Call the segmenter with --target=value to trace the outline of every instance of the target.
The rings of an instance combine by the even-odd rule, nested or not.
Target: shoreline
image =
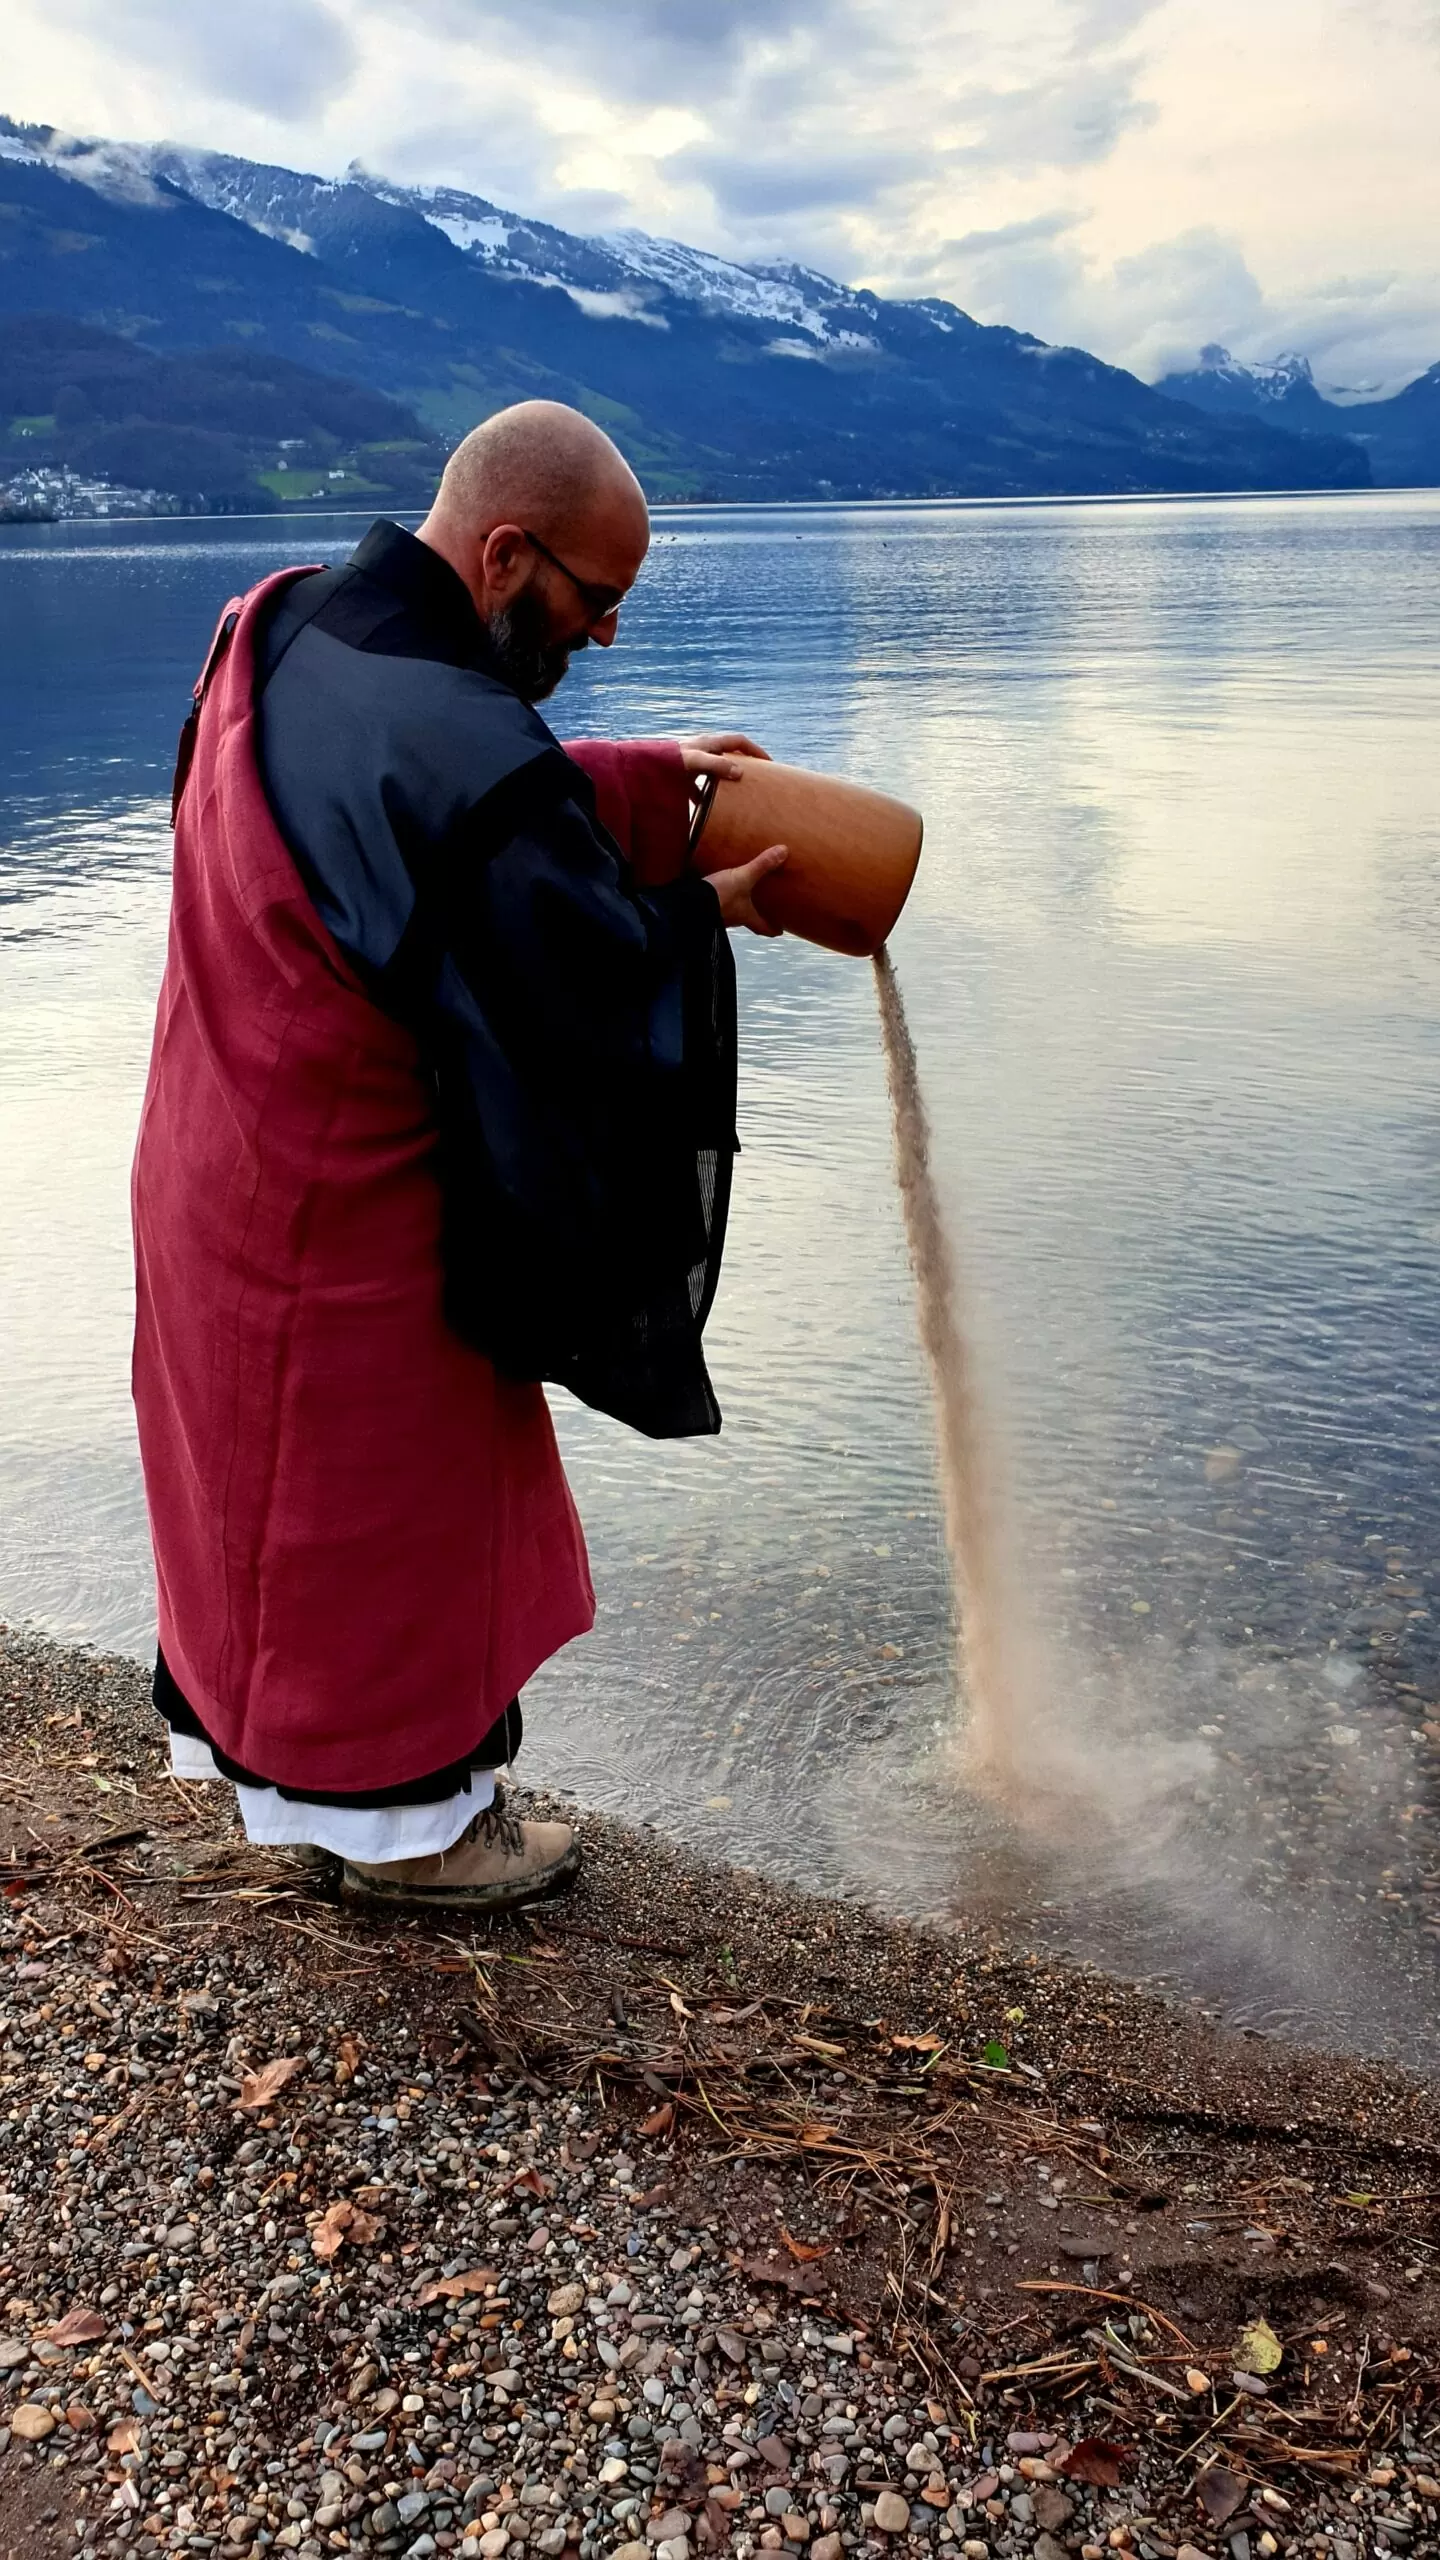
[[[5,2022],[0,2118],[9,2117],[0,2247],[13,2339],[0,2341],[0,2549],[114,2551],[460,2551],[487,2560],[815,2548],[817,2560],[923,2546],[942,2553],[1259,2555],[1318,2547],[1424,2552],[1440,2532],[1440,2089],[1395,2070],[1236,2035],[1102,1974],[1009,1949],[984,1927],[916,1928],[779,1886],[577,1809],[587,1868],[571,1898],[471,1930],[449,1915],[387,1927],[327,1900],[313,1875],[238,1834],[226,1790],[170,1780],[139,1665],[2,1630]],[[1261,2318],[1280,2352],[1268,2378],[1245,2368]],[[69,2311],[89,2315],[81,2343],[46,2337]],[[290,2055],[267,2101],[251,2075]]]
[[[869,497],[819,496],[755,499],[672,499],[656,495],[647,501],[652,518],[688,514],[892,511],[901,509],[919,512],[965,509],[1162,506],[1259,503],[1302,499],[1347,502],[1369,499],[1402,500],[1436,495],[1435,482],[1347,488],[1220,488],[1197,490],[1065,491]],[[298,523],[314,517],[341,518],[367,524],[376,520],[374,508],[332,507],[297,500],[293,506],[231,514],[112,513],[50,518],[0,518],[0,530],[35,531],[53,526],[171,524],[182,527]],[[422,521],[424,509],[408,508],[393,511],[391,522]]]

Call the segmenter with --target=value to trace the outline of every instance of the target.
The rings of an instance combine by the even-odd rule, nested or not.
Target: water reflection
[[[710,1340],[728,1429],[718,1445],[657,1449],[575,1410],[560,1423],[603,1590],[599,1628],[535,1684],[537,1759],[580,1793],[783,1872],[920,1913],[968,1902],[1138,1971],[1163,1970],[1250,2013],[1433,2058],[1434,1706],[1437,1167],[1436,818],[1429,774],[1437,698],[1436,501],[1389,496],[1227,504],[698,512],[665,518],[620,650],[578,663],[562,703],[573,727],[644,733],[738,721],[783,753],[881,781],[926,808],[928,853],[896,947],[935,1124],[937,1158],[1002,1440],[1029,1605],[1060,1668],[1055,1709],[1151,1784],[1131,1822],[1030,1826],[955,1785],[947,1591],[868,971],[797,945],[744,950],[743,1156],[730,1257]],[[0,860],[0,1138],[8,1178],[0,1608],[141,1650],[149,1637],[148,1575],[126,1408],[124,1177],[163,941],[168,757],[192,676],[223,598],[286,558],[336,556],[354,526],[51,530],[0,539],[8,851]]]

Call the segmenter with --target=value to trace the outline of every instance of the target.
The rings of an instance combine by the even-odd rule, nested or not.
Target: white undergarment
[[[378,1866],[437,1854],[453,1846],[477,1814],[494,1802],[495,1776],[490,1769],[474,1769],[465,1787],[440,1801],[368,1809],[291,1801],[271,1787],[234,1786],[247,1837],[259,1846],[315,1846],[356,1864]],[[208,1743],[171,1731],[171,1766],[174,1776],[188,1780],[223,1780]]]

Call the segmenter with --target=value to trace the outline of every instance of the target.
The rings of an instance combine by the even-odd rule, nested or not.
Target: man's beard
[[[485,627],[497,675],[524,700],[533,704],[549,697],[566,675],[573,650],[588,645],[584,635],[561,642],[550,639],[543,605],[527,593],[520,594],[513,605],[487,618]]]

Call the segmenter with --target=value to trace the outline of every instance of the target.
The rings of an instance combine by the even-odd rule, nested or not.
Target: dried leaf
[[[892,2036],[891,2043],[894,2048],[924,2052],[937,2052],[943,2049],[945,2040],[935,2033],[915,2036],[905,2035]]]
[[[741,2260],[741,2271],[756,2281],[775,2285],[793,2293],[808,2297],[817,2296],[828,2290],[828,2281],[815,2265],[788,2265],[782,2261],[757,2256]]]
[[[132,2420],[123,2420],[114,2427],[107,2440],[107,2450],[113,2455],[118,2456],[138,2450],[141,2440],[141,2429],[138,2423]]]
[[[1262,2317],[1257,2319],[1243,2331],[1237,2356],[1237,2364],[1242,2371],[1262,2377],[1275,2372],[1282,2361],[1283,2349],[1280,2341],[1269,2322]]]
[[[834,2127],[819,2123],[808,2123],[800,2128],[799,2140],[803,2147],[818,2147],[828,2143],[833,2139]]]
[[[783,2243],[796,2261],[801,2263],[821,2260],[830,2253],[830,2244],[810,2244],[797,2240],[782,2224],[780,2234]]]
[[[64,2315],[60,2321],[41,2333],[53,2346],[66,2347],[100,2339],[106,2335],[108,2324],[103,2314],[77,2307]]]
[[[244,2073],[238,2102],[243,2110],[252,2111],[263,2108],[296,2076],[305,2069],[304,2056],[286,2056],[271,2061],[253,2072]]]
[[[551,2192],[553,2182],[532,2165],[519,2172],[511,2182],[513,2188],[524,2189],[538,2198],[543,2198]]]
[[[657,2138],[667,2134],[672,2130],[675,2120],[675,2107],[673,2101],[668,2101],[643,2120],[638,2129],[642,2136]]]
[[[482,2292],[499,2281],[494,2268],[481,2267],[464,2271],[455,2275],[428,2281],[418,2289],[416,2300],[422,2307],[438,2298],[455,2299]]]
[[[345,2225],[337,2219],[335,2207],[331,2209],[311,2234],[311,2244],[313,2253],[317,2259],[328,2261],[336,2255],[342,2245],[345,2234]]]
[[[1221,2526],[1234,2514],[1245,2498],[1247,2483],[1223,2464],[1216,2464],[1201,2473],[1196,2482],[1197,2495],[1209,2521]]]
[[[1069,2477],[1097,2487],[1111,2488],[1119,2485],[1123,2469],[1130,2458],[1128,2450],[1110,2441],[1098,2439],[1084,2439],[1075,2445],[1062,2457],[1057,2458],[1055,2466]]]
[[[356,2246],[370,2245],[378,2235],[380,2225],[376,2219],[348,2200],[339,2200],[331,2205],[320,2222],[310,2233],[313,2254],[324,2262],[332,2259],[346,2240]]]

